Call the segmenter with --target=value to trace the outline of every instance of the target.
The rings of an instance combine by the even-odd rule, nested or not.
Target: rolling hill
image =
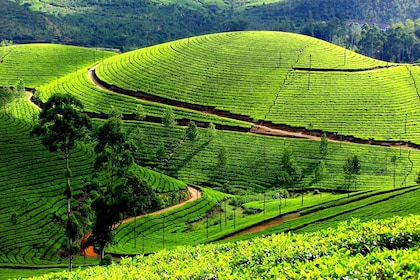
[[[320,227],[321,222],[330,221],[332,225],[354,214],[365,221],[373,218],[364,214],[377,204],[390,210],[383,218],[394,216],[391,205],[399,204],[399,199],[406,201],[397,212],[401,215],[418,214],[418,206],[406,197],[418,193],[418,187],[414,186],[420,161],[418,120],[420,68],[416,65],[394,64],[369,58],[314,38],[290,33],[261,31],[257,32],[233,32],[193,37],[144,48],[122,54],[76,47],[43,44],[11,46],[1,50],[4,55],[0,68],[0,87],[11,87],[21,78],[40,105],[55,93],[70,93],[79,98],[96,125],[100,125],[112,108],[122,112],[125,130],[133,137],[142,136],[144,166],[138,170],[161,192],[174,191],[193,185],[202,190],[203,197],[176,209],[157,215],[139,218],[136,228],[145,235],[133,235],[133,222],[124,223],[115,230],[115,243],[106,250],[116,255],[150,253],[160,249],[215,241],[283,215],[296,215],[297,219],[271,229],[270,233]],[[64,237],[60,218],[65,212],[63,161],[59,155],[47,152],[39,140],[28,136],[38,110],[26,97],[15,99],[1,109],[0,170],[0,215],[5,222],[0,227],[1,268],[66,267],[56,255]],[[89,182],[94,156],[92,145],[79,143],[72,158],[76,197],[83,195],[85,185]],[[302,184],[286,192],[279,185],[278,177],[281,158],[287,149],[303,175]],[[360,159],[361,171],[348,196],[342,167],[347,159],[356,155]],[[319,151],[322,131],[328,134],[328,153],[325,160],[325,175],[317,181],[314,170],[322,158]],[[200,136],[197,141],[185,141],[186,125],[191,121],[198,123]],[[178,125],[173,128],[162,126],[162,118],[168,107],[174,111]],[[157,164],[156,151],[161,142],[170,155],[162,168]],[[147,118],[141,121],[134,119],[137,108],[143,108]],[[220,155],[223,149],[226,158],[221,164]],[[283,192],[288,196],[287,202],[279,197]],[[209,128],[211,123],[217,128],[213,131]]]

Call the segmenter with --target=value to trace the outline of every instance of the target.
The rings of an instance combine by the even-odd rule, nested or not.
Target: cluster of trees
[[[122,115],[118,110],[111,108],[108,119],[99,127],[93,127],[89,117],[83,113],[83,104],[75,97],[69,94],[55,94],[48,99],[39,115],[37,123],[31,131],[31,135],[40,136],[44,145],[51,151],[62,154],[65,164],[65,172],[66,186],[64,192],[67,202],[67,216],[66,225],[67,245],[64,249],[68,252],[69,270],[72,269],[73,254],[80,252],[80,248],[92,245],[100,252],[102,262],[104,258],[104,249],[113,239],[113,227],[122,221],[123,217],[134,217],[161,208],[162,204],[161,197],[155,193],[149,185],[145,183],[136,171],[135,164],[142,165],[148,165],[144,160],[151,150],[144,144],[141,131],[137,130],[133,135],[127,135],[123,128]],[[95,159],[92,178],[86,186],[87,194],[84,199],[76,199],[73,194],[71,183],[72,173],[70,167],[71,152],[77,141],[84,141],[94,145]],[[171,158],[179,147],[186,141],[194,141],[198,139],[199,135],[196,124],[191,121],[185,131],[185,135],[174,149],[169,154],[163,142],[156,149],[155,161],[161,163],[154,167],[163,171]],[[162,121],[164,125],[169,128],[176,125],[173,110],[169,108],[165,111]],[[136,117],[139,121],[145,118],[144,112],[140,105],[137,109]],[[90,237],[81,244],[81,239],[87,231],[91,231]],[[209,135],[214,137],[214,125],[209,126]]]
[[[71,183],[70,154],[77,141],[86,140],[93,128],[89,118],[82,113],[83,107],[82,103],[71,94],[55,94],[49,99],[40,113],[38,122],[31,131],[31,135],[41,136],[43,144],[51,151],[58,151],[62,154],[65,161],[65,168],[66,186],[64,193],[67,200],[67,218],[66,222],[67,248],[69,263],[69,271],[72,267],[72,255],[80,251],[80,240],[84,233],[91,229],[92,235],[84,245],[92,244],[101,251],[102,258],[105,245],[112,241],[112,227],[119,222],[125,216],[132,216],[144,213],[160,207],[159,199],[150,186],[144,183],[137,173],[133,171],[134,158],[133,153],[135,149],[134,144],[128,140],[126,135],[122,128],[122,120],[116,115],[111,115],[95,132],[92,140],[95,144],[94,150],[96,154],[96,159],[94,165],[94,173],[91,183],[87,186],[89,193],[86,199],[80,202],[74,198]]]
[[[302,206],[303,204],[303,195],[305,187],[305,184],[309,185],[317,183],[321,184],[321,182],[325,176],[327,171],[325,162],[328,155],[328,140],[326,134],[323,132],[321,139],[319,148],[320,158],[317,164],[313,166],[312,174],[308,176],[308,180],[304,180],[304,175],[300,168],[295,162],[291,153],[286,147],[280,161],[279,170],[277,177],[277,183],[283,191],[282,195],[285,199],[288,196],[290,191],[294,191],[299,188],[302,196]],[[352,185],[356,191],[357,185],[357,177],[361,171],[361,164],[356,154],[346,160],[343,166],[344,182],[343,188],[349,193]]]
[[[4,110],[6,110],[6,105],[16,98],[20,98],[24,96],[25,94],[25,85],[23,81],[24,80],[19,79],[15,87],[10,87],[0,88],[0,107]]]

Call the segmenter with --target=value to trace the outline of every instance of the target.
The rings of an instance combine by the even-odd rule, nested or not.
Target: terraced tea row
[[[9,54],[5,57],[0,65],[0,86],[15,86],[19,78],[22,79],[27,87],[37,87],[43,84],[55,81],[60,77],[78,70],[79,69],[103,60],[114,55],[114,52],[70,46],[49,44],[29,44],[25,45],[19,45],[13,46]]]
[[[0,130],[2,137],[0,141],[0,201],[2,206],[0,210],[0,217],[3,222],[0,225],[0,238],[1,242],[0,255],[0,262],[4,264],[39,265],[47,265],[56,264],[58,260],[57,252],[65,240],[62,218],[66,211],[66,199],[64,195],[65,182],[63,174],[64,161],[58,154],[47,152],[38,139],[28,136],[32,126],[26,121],[32,118],[25,115],[27,107],[32,114],[35,109],[25,98],[14,104],[17,116],[0,114]],[[72,178],[73,194],[76,198],[82,195],[84,186],[91,180],[94,155],[92,147],[80,144],[73,149],[70,162],[70,167],[74,176]],[[174,191],[187,188],[185,184],[167,176],[139,167],[139,171],[147,182],[156,190],[162,192]],[[73,201],[75,207],[77,202]]]
[[[417,124],[420,120],[418,109],[420,103],[406,67],[401,66],[392,68],[353,73],[337,72],[316,72],[310,73],[297,71],[292,73],[293,82],[280,92],[275,104],[271,110],[267,119],[275,119],[280,123],[286,123],[295,126],[324,130],[366,139],[370,138],[397,141],[401,139],[406,141],[419,142],[418,129]],[[308,91],[308,78],[310,74],[310,86]]]

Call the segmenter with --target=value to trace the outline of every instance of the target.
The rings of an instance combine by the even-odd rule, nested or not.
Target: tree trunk
[[[67,211],[68,223],[70,219],[71,209],[71,190],[70,179],[69,158],[69,150],[68,145],[66,145],[65,150],[66,171],[66,179],[67,197]],[[72,269],[72,259],[73,259],[71,250],[72,244],[72,240],[69,236],[68,239],[68,268],[71,273]]]

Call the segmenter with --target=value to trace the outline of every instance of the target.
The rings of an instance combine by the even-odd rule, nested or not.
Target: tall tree
[[[175,116],[173,111],[169,106],[164,112],[164,114],[162,119],[162,123],[163,123],[165,127],[174,127],[176,124]]]
[[[122,205],[121,183],[127,174],[130,167],[134,161],[132,153],[133,148],[132,143],[126,140],[126,135],[122,128],[122,122],[121,118],[111,117],[98,129],[97,137],[98,137],[94,150],[97,155],[94,166],[96,171],[104,171],[109,176],[104,186],[99,186],[97,196],[93,199],[92,208],[95,212],[96,216],[92,229],[92,237],[93,243],[100,249],[101,260],[104,255],[104,249],[107,244],[112,241],[112,226],[118,222],[122,216]]]
[[[101,170],[105,169],[108,175],[107,191],[111,194],[111,200],[112,198],[112,191],[116,177],[121,175],[133,162],[132,148],[131,142],[127,142],[126,139],[125,133],[122,129],[122,122],[120,118],[110,117],[98,130],[98,141],[95,146],[94,150],[97,155],[94,166],[96,170]]]
[[[194,141],[199,137],[199,133],[197,127],[197,126],[194,121],[190,121],[185,134],[187,140]]]
[[[325,132],[323,132],[322,135],[319,150],[320,148],[320,154],[322,159],[325,160],[328,154],[328,140]]]
[[[69,94],[53,94],[48,100],[39,115],[38,123],[35,125],[30,134],[41,137],[43,145],[47,147],[51,152],[59,151],[64,155],[65,165],[66,187],[64,193],[67,198],[67,206],[68,226],[67,230],[69,257],[69,270],[72,271],[72,254],[71,249],[72,245],[72,241],[75,236],[73,229],[75,224],[70,225],[71,217],[71,206],[72,190],[70,182],[71,172],[69,164],[70,156],[70,151],[74,148],[76,141],[81,140],[85,137],[90,127],[90,119],[82,113],[83,105],[77,98]]]
[[[291,188],[294,189],[300,182],[302,178],[302,175],[300,170],[298,166],[294,163],[292,155],[288,149],[285,149],[281,159],[279,168],[279,172],[277,176],[277,179],[280,186],[288,191],[290,187]]]

